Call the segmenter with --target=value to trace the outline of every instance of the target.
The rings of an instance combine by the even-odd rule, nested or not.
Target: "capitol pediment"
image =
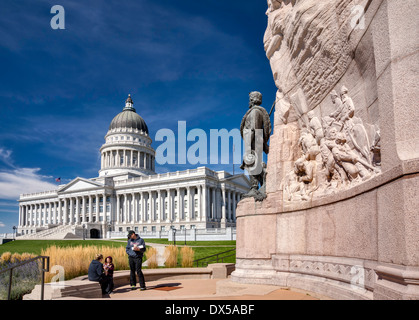
[[[95,182],[92,181],[87,179],[81,178],[76,178],[69,183],[65,185],[57,191],[60,192],[70,192],[86,190],[92,189],[103,188],[103,184]]]
[[[226,178],[226,180],[228,180],[246,188],[250,188],[251,186],[251,184],[248,178],[243,174],[241,175],[237,175]]]

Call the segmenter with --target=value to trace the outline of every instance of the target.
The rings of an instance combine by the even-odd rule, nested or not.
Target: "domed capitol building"
[[[251,183],[244,174],[232,175],[224,171],[214,171],[204,167],[183,171],[155,174],[155,152],[146,122],[135,110],[132,98],[129,95],[124,108],[111,122],[104,143],[100,149],[101,157],[101,167],[99,171],[99,177],[88,179],[78,177],[66,184],[58,186],[57,190],[21,195],[19,201],[19,218],[18,233],[20,238],[95,238],[126,237],[126,230],[134,230],[142,236],[170,238],[174,234],[170,230],[182,230],[192,235],[203,234],[227,234],[231,237],[236,220],[235,209],[242,195],[248,192]]]

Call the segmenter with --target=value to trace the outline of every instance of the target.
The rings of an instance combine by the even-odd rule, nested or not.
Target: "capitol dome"
[[[148,128],[144,120],[141,116],[137,114],[135,109],[133,106],[133,102],[131,96],[129,95],[126,101],[126,105],[122,112],[115,116],[111,122],[109,129],[110,131],[117,130],[129,130],[131,129],[141,131],[148,135],[149,133]]]
[[[101,176],[111,176],[123,174],[129,172],[144,175],[148,175],[155,174],[155,150],[151,147],[152,140],[149,135],[149,130],[143,118],[136,113],[131,96],[129,95],[125,103],[124,109],[114,117],[110,124],[108,131],[105,137],[105,142],[100,149],[101,155],[101,169],[98,174]]]

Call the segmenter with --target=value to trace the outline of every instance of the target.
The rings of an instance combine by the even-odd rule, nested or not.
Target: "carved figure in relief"
[[[373,142],[370,146],[368,135],[361,119],[355,117],[355,106],[345,86],[342,86],[340,97],[334,89],[330,96],[335,107],[335,111],[319,120],[315,115],[314,111],[309,111],[307,115],[309,122],[301,129],[299,143],[303,156],[295,162],[294,170],[285,177],[285,196],[288,201],[305,200],[310,199],[312,193],[319,191],[319,195],[334,192],[336,188],[345,187],[350,187],[352,183],[364,181],[380,171],[377,167],[380,163],[380,134],[377,126]],[[373,130],[371,125],[368,130]]]
[[[320,151],[319,145],[318,145],[316,140],[313,136],[307,129],[303,129],[301,133],[301,136],[299,140],[299,144],[301,147],[304,155],[307,160],[315,160]]]
[[[322,145],[321,144],[322,139],[324,139],[324,134],[322,125],[320,121],[317,117],[315,117],[314,111],[311,111],[307,113],[307,115],[309,119],[309,127],[310,133],[314,136],[316,140],[318,145]]]
[[[305,201],[309,200],[312,193],[318,189],[316,178],[316,167],[315,162],[306,160],[304,157],[299,159],[295,162],[293,170],[288,173],[285,179],[284,190],[287,197],[288,201],[299,200]]]

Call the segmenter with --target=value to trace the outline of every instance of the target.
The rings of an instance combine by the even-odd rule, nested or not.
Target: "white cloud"
[[[11,157],[12,152],[10,150],[6,150],[2,148],[0,148],[0,161],[11,167],[14,167]]]
[[[47,179],[52,179],[52,177],[42,176],[44,175],[39,174],[40,168],[17,168],[13,170],[4,171],[0,171],[0,199],[17,200],[21,194],[39,192],[49,190],[53,190],[57,188],[55,184],[45,181]]]
[[[2,222],[0,220],[0,228],[7,226]]]

